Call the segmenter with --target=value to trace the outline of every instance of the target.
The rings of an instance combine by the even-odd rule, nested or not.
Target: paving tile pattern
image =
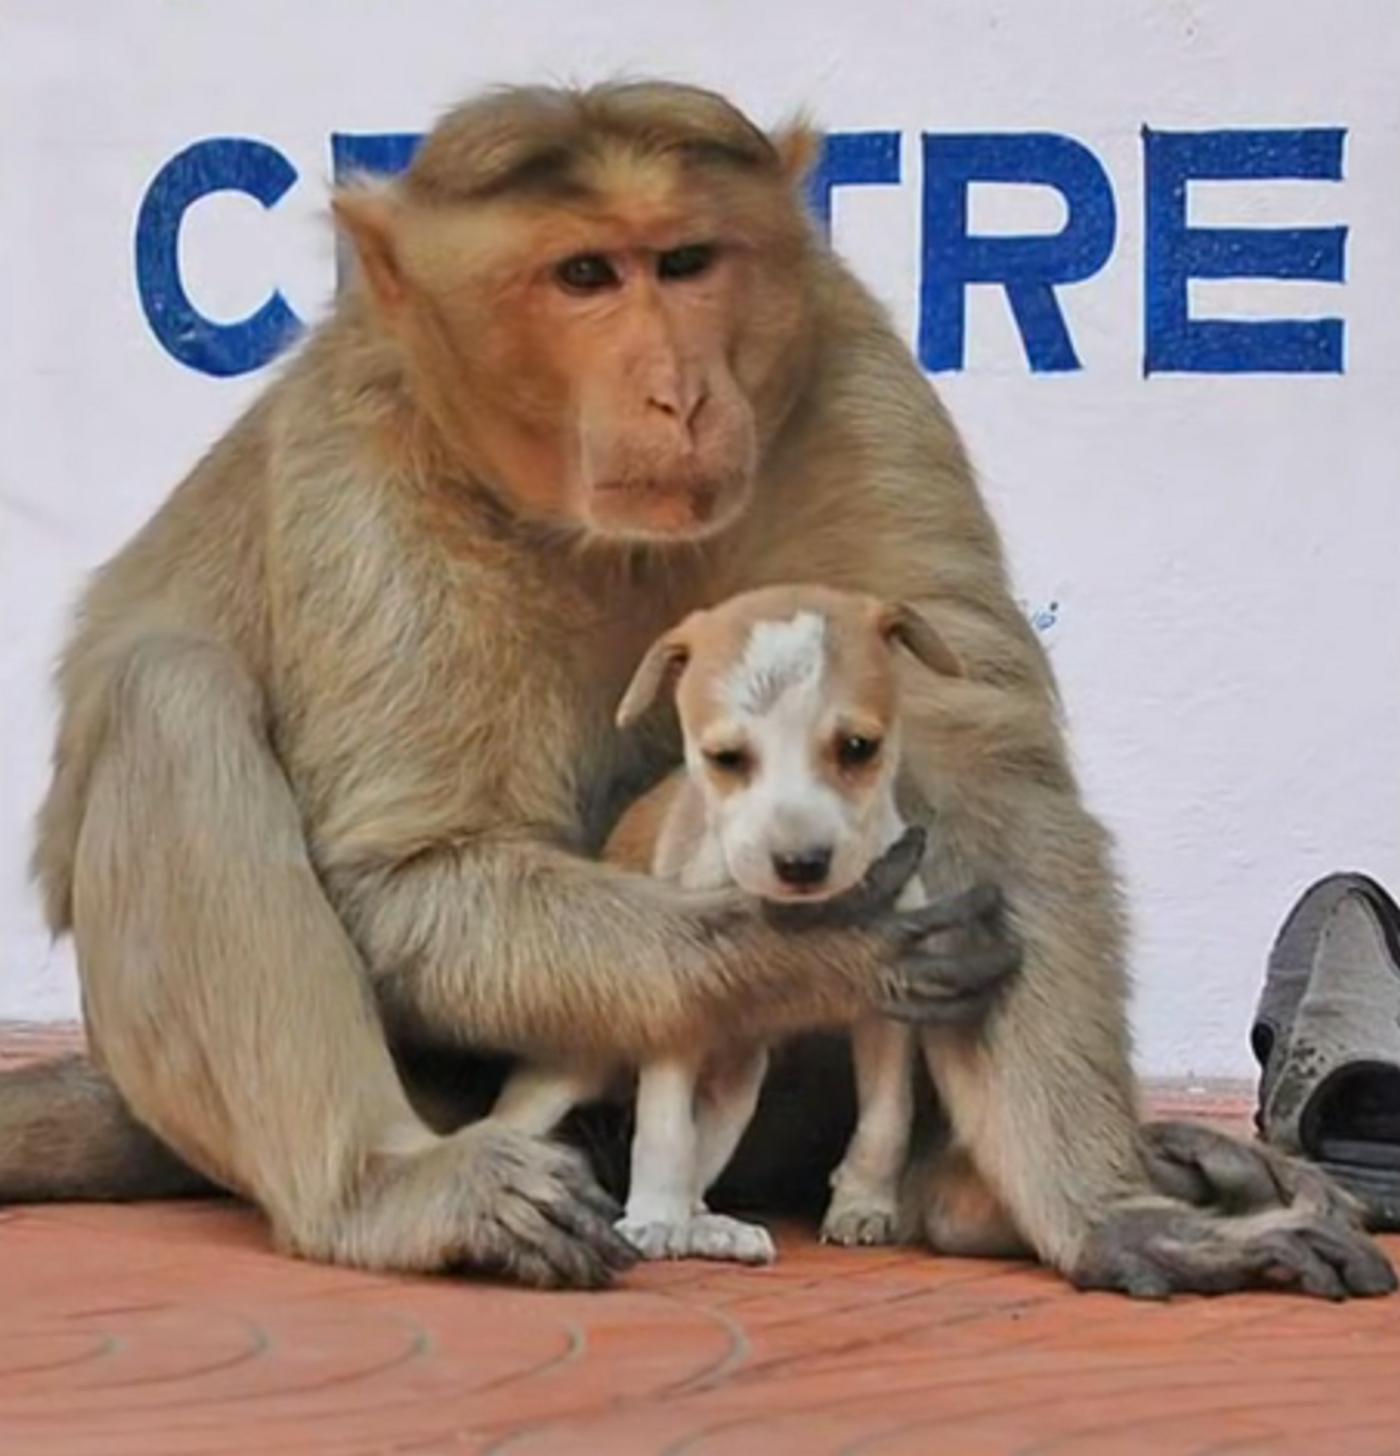
[[[780,1261],[773,1269],[743,1270],[695,1264],[645,1267],[607,1294],[537,1294],[488,1283],[372,1277],[297,1263],[269,1253],[259,1220],[230,1203],[30,1208],[0,1212],[0,1456],[300,1456],[448,1456],[1026,1456],[1400,1456],[1400,1297],[1338,1306],[1266,1294],[1145,1306],[1107,1295],[1077,1295],[1047,1272],[1010,1264],[936,1259],[911,1252],[824,1250],[800,1230],[779,1229]],[[0,1037],[0,1065],[70,1044],[70,1032],[17,1028]],[[1237,1100],[1176,1098],[1197,1112],[1239,1116]]]

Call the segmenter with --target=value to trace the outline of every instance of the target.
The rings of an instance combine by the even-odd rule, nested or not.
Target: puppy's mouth
[[[832,877],[820,883],[811,885],[793,885],[774,878],[764,877],[759,883],[741,884],[743,889],[759,898],[778,903],[820,903],[834,898],[852,889],[859,880],[846,877]]]

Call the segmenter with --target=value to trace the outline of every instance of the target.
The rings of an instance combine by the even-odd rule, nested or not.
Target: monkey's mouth
[[[612,537],[694,540],[712,535],[734,521],[742,508],[747,494],[739,480],[702,479],[683,481],[638,477],[600,481],[591,488],[588,513],[594,528]]]
[[[720,493],[720,486],[711,482],[680,483],[648,479],[623,479],[600,482],[594,489],[599,498],[610,498],[623,503],[633,503],[642,509],[650,508],[654,502],[683,502],[697,518],[708,518]]]

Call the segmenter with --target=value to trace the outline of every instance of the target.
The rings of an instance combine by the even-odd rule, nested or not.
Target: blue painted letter
[[[399,173],[408,166],[423,138],[420,133],[347,134],[333,132],[331,139],[333,179],[338,185],[356,172],[387,176]]]
[[[296,170],[277,149],[249,138],[210,138],[189,145],[161,168],[146,191],[138,215],[135,240],[137,285],[144,314],[159,343],[176,359],[192,369],[221,378],[246,373],[265,365],[288,345],[302,325],[278,291],[249,318],[230,324],[217,324],[199,312],[186,293],[179,271],[179,236],[185,213],[200,198],[221,191],[241,191],[270,209],[298,179]]]
[[[932,372],[962,369],[965,358],[965,303],[968,284],[993,283],[1004,287],[1033,372],[1043,372],[1081,368],[1055,294],[1055,286],[1083,281],[1100,270],[1113,252],[1117,215],[1110,181],[1096,157],[1079,142],[1059,134],[1025,133],[1021,134],[925,134],[923,138],[923,274],[920,293],[919,358],[924,368]],[[1058,234],[974,238],[968,234],[968,193],[973,182],[1032,184],[1053,187],[1065,200],[1068,217]]]
[[[1144,128],[1145,181],[1145,333],[1144,372],[1230,373],[1342,373],[1344,366],[1344,326],[1341,319],[1241,321],[1191,319],[1187,303],[1190,278],[1310,279],[1336,283],[1344,282],[1346,228],[1248,229],[1193,228],[1186,224],[1188,182],[1193,179],[1341,179],[1344,129],[1240,130],[1168,134]]]
[[[403,171],[409,164],[423,139],[423,133],[348,134],[332,133],[331,140],[333,182],[339,186],[357,173],[391,176]],[[336,290],[343,287],[350,273],[350,248],[347,240],[339,235],[336,250]]]
[[[901,181],[901,134],[896,131],[853,133],[832,133],[825,137],[821,159],[808,178],[806,189],[810,208],[828,236],[830,232],[832,190],[838,186],[896,184]]]

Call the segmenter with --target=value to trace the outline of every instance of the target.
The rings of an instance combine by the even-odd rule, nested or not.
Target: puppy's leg
[[[562,1069],[526,1062],[512,1072],[491,1112],[491,1117],[506,1126],[538,1136],[547,1136],[576,1106],[596,1100],[606,1091],[610,1075],[603,1069]]]
[[[706,1061],[698,1089],[696,1113],[697,1137],[697,1179],[695,1193],[697,1209],[703,1211],[705,1195],[728,1166],[755,1113],[769,1063],[768,1048],[761,1046],[753,1050],[729,1052]]]
[[[858,1099],[858,1121],[842,1162],[831,1176],[832,1194],[820,1233],[824,1241],[848,1245],[885,1245],[896,1241],[900,1185],[908,1155],[913,1116],[913,1069],[917,1042],[912,1027],[889,1019],[870,1016],[852,1028],[853,1057]],[[901,908],[915,908],[927,902],[923,886],[914,880],[905,889],[898,902]]]
[[[776,1258],[776,1248],[769,1232],[762,1225],[711,1212],[704,1197],[729,1164],[755,1112],[768,1066],[768,1051],[761,1046],[755,1050],[731,1052],[707,1062],[698,1089],[696,1105],[697,1153],[691,1237],[691,1250],[704,1256],[754,1264],[772,1263]]]
[[[677,1247],[683,1241],[692,1218],[697,1146],[694,1106],[698,1064],[688,1059],[674,1058],[647,1063],[638,1072],[635,1123],[631,1154],[631,1174],[627,1204],[617,1229],[648,1259],[681,1257]]]
[[[821,1229],[822,1240],[847,1245],[881,1245],[895,1242],[900,1182],[907,1160],[913,1111],[912,1079],[915,1038],[910,1026],[874,1016],[861,1021],[851,1030],[858,1100],[858,1121],[842,1161],[831,1177],[832,1195]]]
[[[752,1263],[770,1262],[774,1254],[767,1232],[739,1221],[697,1209],[700,1139],[696,1116],[697,1089],[702,1068],[698,1059],[670,1059],[644,1065],[639,1072],[629,1198],[618,1231],[648,1259],[697,1258]]]

